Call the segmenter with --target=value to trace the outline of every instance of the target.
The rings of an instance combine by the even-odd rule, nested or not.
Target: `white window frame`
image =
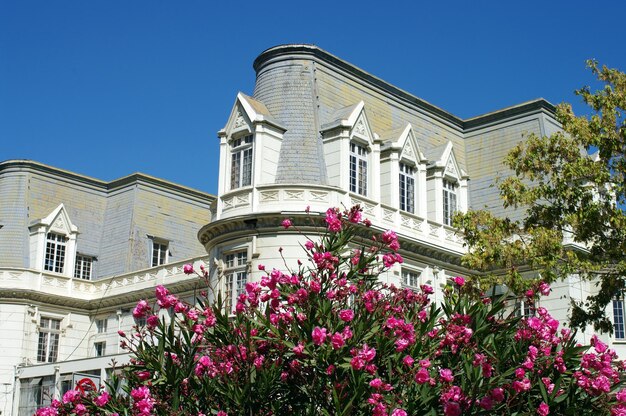
[[[234,311],[240,294],[245,293],[245,286],[248,281],[248,253],[246,249],[224,253],[224,277],[223,298],[225,310],[230,312]]]
[[[243,187],[250,186],[252,183],[253,167],[253,158],[254,136],[251,134],[245,136],[233,139],[230,144],[230,158],[231,162],[230,167],[230,189],[232,190]]]
[[[525,298],[526,297],[517,299],[515,306],[515,316],[527,318],[535,316],[535,312],[537,307],[536,302]]]
[[[406,268],[401,268],[401,284],[403,288],[407,288],[413,290],[419,290],[420,286],[421,276],[421,272],[417,270]]]
[[[415,213],[415,176],[416,168],[406,163],[400,162],[399,165],[399,204],[400,210],[411,213]]]
[[[74,272],[73,276],[80,279],[87,280],[91,280],[92,278],[93,263],[94,257],[80,254],[77,254],[76,256]]]
[[[106,341],[100,341],[98,342],[94,342],[94,356],[96,357],[100,357],[106,355]]]
[[[67,242],[68,238],[64,235],[54,232],[48,232],[46,235],[46,241],[44,263],[44,270],[62,274],[64,270],[66,257],[67,257]]]
[[[443,222],[445,225],[452,226],[452,219],[454,215],[458,210],[458,196],[457,192],[458,188],[458,185],[455,181],[444,178],[442,185],[443,201],[442,205],[443,213]]]
[[[616,340],[626,340],[626,330],[624,318],[624,302],[623,298],[615,298],[612,303],[613,309],[613,327],[614,331],[613,335]]]
[[[96,318],[95,321],[96,333],[101,334],[105,333],[107,332],[108,322],[108,318]]]
[[[169,242],[164,240],[153,239],[152,242],[150,263],[151,267],[155,267],[163,265],[168,263],[169,259]]]
[[[38,332],[37,357],[37,362],[44,363],[56,362],[58,358],[62,320],[57,318],[46,316],[41,316],[40,318]]]
[[[368,165],[369,153],[366,145],[361,144],[354,141],[350,141],[349,177],[349,185],[350,191],[363,196],[368,196]]]

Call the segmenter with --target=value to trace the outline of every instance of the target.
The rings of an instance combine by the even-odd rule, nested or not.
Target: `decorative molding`
[[[312,201],[319,202],[327,202],[328,192],[322,192],[310,191],[309,194],[310,194],[310,198]]]
[[[285,199],[288,200],[304,200],[304,191],[300,190],[286,190],[285,193]]]
[[[52,230],[60,232],[66,234],[68,234],[68,230],[62,215],[58,215],[51,227]]]
[[[367,132],[363,118],[363,116],[360,116],[354,128],[354,132],[362,136],[368,137]]]
[[[407,157],[407,158],[415,160],[416,159],[414,149],[410,139],[411,135],[407,139],[407,140],[402,153],[402,157]]]
[[[279,199],[279,192],[277,191],[261,191],[260,194],[260,198],[261,202],[267,202],[278,201]]]
[[[446,168],[445,173],[455,177],[458,177],[458,174],[452,157],[450,157],[447,164]]]
[[[234,123],[234,128],[236,129],[247,125],[247,124],[240,110],[238,108],[237,113]]]
[[[249,204],[250,193],[244,193],[246,194],[242,194],[235,196],[235,206],[238,206],[245,205]]]

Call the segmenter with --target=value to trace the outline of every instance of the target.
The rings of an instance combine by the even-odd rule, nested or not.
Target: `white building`
[[[233,304],[245,281],[260,279],[258,264],[281,266],[278,249],[292,262],[302,255],[297,233],[280,228],[280,222],[287,216],[304,225],[302,210],[309,205],[312,213],[324,213],[327,207],[361,205],[376,229],[394,229],[400,236],[404,262],[382,277],[389,283],[412,286],[427,282],[439,289],[451,277],[472,273],[461,265],[460,259],[465,250],[462,239],[450,225],[452,214],[458,210],[487,208],[500,215],[519,218],[522,213],[504,209],[493,179],[512,175],[501,163],[509,150],[523,139],[523,133],[549,135],[559,130],[554,106],[541,98],[470,119],[461,119],[390,84],[312,45],[283,45],[265,50],[255,61],[256,83],[252,97],[239,92],[225,126],[220,132],[220,164],[217,206],[214,221],[202,228],[200,238],[210,256],[222,262],[216,273]],[[551,296],[540,301],[560,322],[566,322],[570,301],[585,299],[593,288],[592,284],[571,277],[554,285]],[[619,352],[624,335],[623,308],[616,303],[616,339],[608,339]],[[581,342],[588,342],[592,332],[578,334]]]
[[[304,210],[308,205],[313,216],[331,207],[360,204],[376,230],[394,229],[399,234],[404,262],[381,277],[389,283],[414,287],[426,282],[436,288],[435,301],[441,297],[441,287],[451,277],[470,274],[459,262],[465,250],[461,236],[449,224],[454,211],[485,207],[499,214],[518,218],[521,213],[503,210],[493,179],[510,175],[501,162],[525,132],[548,136],[559,129],[552,105],[541,98],[470,119],[461,119],[312,45],[283,45],[266,50],[255,60],[256,84],[252,96],[238,93],[225,127],[218,133],[220,142],[218,198],[168,182],[138,174],[107,183],[32,162],[12,161],[0,163],[0,352],[5,359],[0,365],[0,410],[3,414],[26,415],[72,386],[77,374],[106,378],[112,357],[123,363],[127,357],[119,352],[117,329],[128,330],[134,323],[129,311],[138,299],[152,297],[156,284],[167,284],[172,291],[191,298],[199,281],[181,273],[186,262],[203,263],[221,283],[223,292],[232,306],[247,281],[260,280],[259,264],[281,268],[278,248],[293,265],[302,255],[301,238],[293,229],[286,230],[279,224],[287,216],[313,234],[317,229],[306,226]],[[586,298],[592,287],[570,278],[554,287],[551,297],[540,302],[559,320],[566,321],[569,302]],[[616,302],[616,338],[606,339],[625,356],[623,306]],[[589,333],[580,335],[582,341],[588,341]]]
[[[211,205],[216,200],[213,196],[143,174],[135,174],[110,182],[101,181],[33,162],[13,160],[0,163],[0,357],[0,415],[29,415],[74,385],[75,378],[91,376],[96,382],[105,380],[112,358],[123,364],[128,358],[119,347],[118,330],[128,331],[135,323],[130,310],[140,298],[153,298],[155,285],[162,284],[179,293],[191,296],[200,283],[182,272],[183,264],[191,262],[207,264],[206,252],[195,236],[200,226],[211,220]]]

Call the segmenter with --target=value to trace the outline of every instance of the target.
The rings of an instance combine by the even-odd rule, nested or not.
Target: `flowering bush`
[[[156,305],[140,300],[132,314],[147,318],[147,325],[131,335],[121,334],[123,347],[132,353],[132,363],[124,368],[121,378],[113,378],[106,391],[86,393],[68,392],[61,401],[38,411],[38,415],[285,415],[373,415],[550,414],[626,414],[626,390],[614,394],[622,369],[613,352],[595,338],[589,347],[578,346],[568,329],[559,329],[559,324],[544,308],[538,308],[536,317],[518,318],[507,309],[504,299],[472,299],[463,277],[455,278],[445,289],[442,305],[431,303],[432,288],[424,284],[418,292],[381,283],[378,275],[403,261],[397,236],[393,231],[376,234],[357,206],[345,212],[330,208],[326,214],[326,232],[318,241],[307,239],[303,246],[309,261],[292,270],[258,268],[265,273],[259,282],[249,282],[239,297],[233,316],[211,280],[209,270],[198,271],[208,285],[194,306],[186,303],[159,286],[156,291]],[[163,308],[176,313],[170,321],[158,312]],[[550,291],[544,284],[527,295]],[[286,228],[295,227],[290,219],[281,223]],[[185,266],[184,273],[196,273],[191,266]]]

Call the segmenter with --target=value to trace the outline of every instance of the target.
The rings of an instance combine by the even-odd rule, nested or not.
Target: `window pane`
[[[624,320],[624,315],[623,300],[619,299],[615,299],[613,302],[613,308],[614,330],[614,337],[617,339],[624,339],[625,335]]]
[[[58,273],[62,273],[63,271],[65,256],[65,237],[52,233],[48,233],[47,235],[45,259],[44,260],[44,270],[51,271]]]
[[[167,261],[167,257],[168,245],[164,243],[153,242],[152,261],[151,266],[153,267],[165,264]]]
[[[247,250],[242,250],[235,253],[225,254],[224,259],[225,268],[224,275],[224,284],[223,291],[224,307],[227,312],[232,312],[236,306],[237,300],[240,294],[245,293],[245,286],[247,282]]]
[[[231,189],[235,189],[240,187],[240,180],[239,173],[240,175],[241,155],[240,151],[232,154],[231,171]]]
[[[244,157],[243,165],[242,170],[242,177],[241,186],[248,186],[251,184],[252,168],[252,149],[250,148],[243,151]]]
[[[60,331],[60,325],[61,321],[56,319],[40,317],[40,322],[38,338],[37,359],[38,362],[54,362],[57,360]]]
[[[357,167],[356,156],[352,155],[350,157],[350,191],[353,192],[357,192]]]

